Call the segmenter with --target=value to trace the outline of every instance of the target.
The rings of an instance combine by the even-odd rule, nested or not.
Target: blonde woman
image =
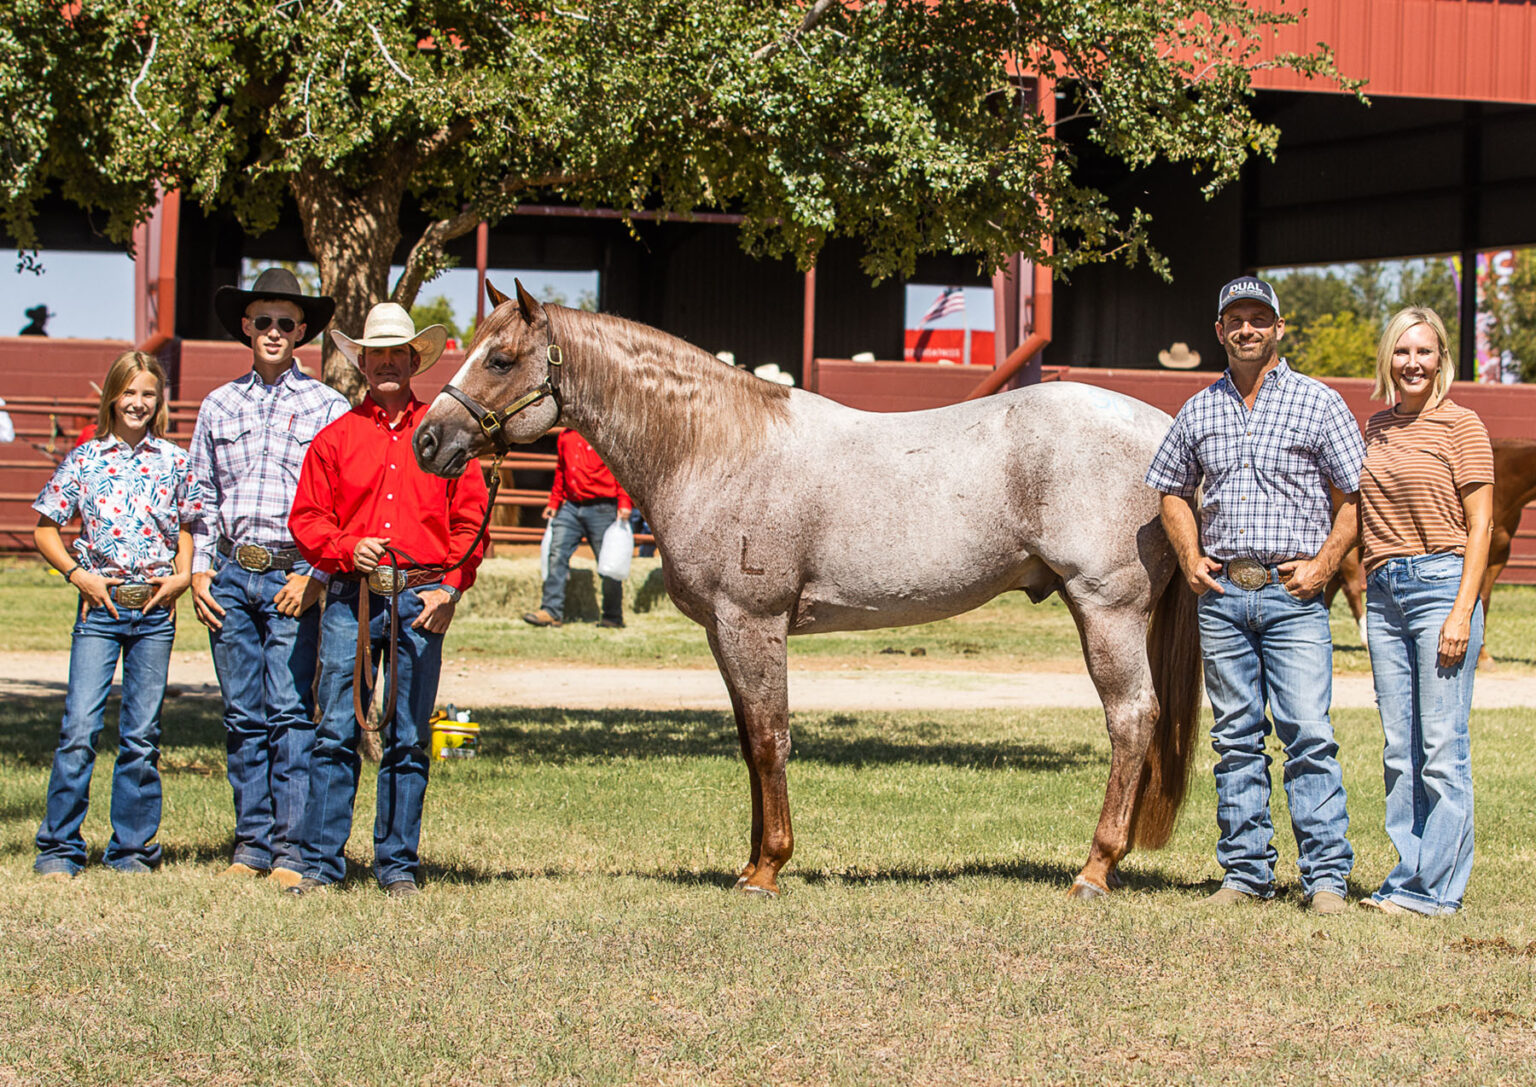
[[[1390,318],[1378,347],[1375,396],[1391,405],[1368,420],[1360,503],[1362,557],[1367,573],[1367,618],[1376,695],[1385,737],[1386,830],[1400,858],[1379,889],[1361,905],[1391,914],[1448,915],[1460,908],[1473,863],[1473,801],[1469,732],[1475,663],[1483,640],[1483,617],[1478,596],[1490,540],[1493,468],[1489,436],[1476,414],[1448,399],[1453,367],[1443,323],[1431,308],[1409,307]]]
[[[124,661],[118,750],[109,812],[114,833],[103,854],[106,865],[123,873],[149,873],[160,861],[161,785],[158,770],[161,707],[174,635],[174,603],[189,584],[193,542],[187,527],[201,515],[201,495],[190,474],[187,454],[163,437],[167,421],[164,374],[156,358],[129,351],[113,361],[104,382],[94,438],[76,447],[62,462],[32,506],[41,515],[33,536],[38,550],[78,593],[64,719],[49,781],[45,816],[37,835],[35,871],[46,878],[65,881],[78,873],[88,858],[81,827],[86,814],[96,743],[103,728],[106,700],[119,657]],[[71,551],[65,547],[59,529],[78,513],[82,530]]]

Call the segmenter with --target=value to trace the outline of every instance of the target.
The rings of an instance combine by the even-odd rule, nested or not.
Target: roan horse
[[[630,321],[538,303],[518,283],[515,302],[488,285],[495,309],[477,330],[465,362],[418,426],[414,450],[423,469],[453,478],[479,453],[537,439],[560,420],[586,437],[648,517],[663,561],[666,588],[679,610],[703,627],[729,693],[751,782],[751,853],[736,885],[744,891],[778,894],[777,875],[794,848],[785,769],[790,748],[786,648],[787,635],[919,624],[967,612],[1006,590],[1023,590],[1035,602],[1059,592],[1076,620],[1090,674],[1104,706],[1112,750],[1108,786],[1087,862],[1071,888],[1074,897],[1096,898],[1118,882],[1114,868],[1132,847],[1165,844],[1184,796],[1200,698],[1195,598],[1181,576],[1158,516],[1158,496],[1141,481],[1170,418],[1146,404],[1085,385],[1054,383],[929,411],[876,415],[758,379],[676,338]]]

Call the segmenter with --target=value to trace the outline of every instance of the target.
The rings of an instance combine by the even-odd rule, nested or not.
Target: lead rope
[[[391,571],[389,592],[379,595],[388,595],[390,602],[389,648],[385,667],[387,674],[384,705],[378,725],[368,724],[367,707],[371,706],[377,684],[374,680],[370,631],[370,596],[374,590],[368,578],[361,582],[357,612],[358,635],[354,666],[354,716],[360,730],[377,733],[393,722],[396,708],[399,623],[398,599],[406,587],[405,568],[428,569],[428,565],[420,563],[402,549],[386,546],[386,552],[392,560],[387,568]],[[488,489],[485,517],[474,539],[458,561],[440,571],[441,577],[461,567],[475,553],[488,531],[501,481],[500,468],[505,452],[495,456],[491,469],[492,481]]]

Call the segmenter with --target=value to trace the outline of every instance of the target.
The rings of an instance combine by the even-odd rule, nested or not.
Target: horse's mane
[[[740,459],[753,453],[765,440],[772,425],[787,419],[789,388],[757,378],[676,337],[623,318],[550,305],[544,307],[567,358],[565,380],[570,383],[572,399],[592,413],[591,425],[616,448],[642,450],[653,463],[678,466],[699,460]]]

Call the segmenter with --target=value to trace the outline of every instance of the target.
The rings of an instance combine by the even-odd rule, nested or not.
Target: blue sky
[[[994,331],[994,309],[993,290],[989,287],[966,287],[965,292],[965,310],[947,315],[920,327],[935,329],[970,329],[974,331]],[[908,283],[905,288],[905,328],[916,329],[922,316],[945,289],[945,284]]]
[[[132,339],[134,330],[134,263],[123,253],[45,251],[39,257],[44,273],[16,272],[16,253],[5,252],[0,261],[0,335],[15,335],[28,320],[23,312],[42,302],[53,314],[46,328],[51,336],[85,338]]]

